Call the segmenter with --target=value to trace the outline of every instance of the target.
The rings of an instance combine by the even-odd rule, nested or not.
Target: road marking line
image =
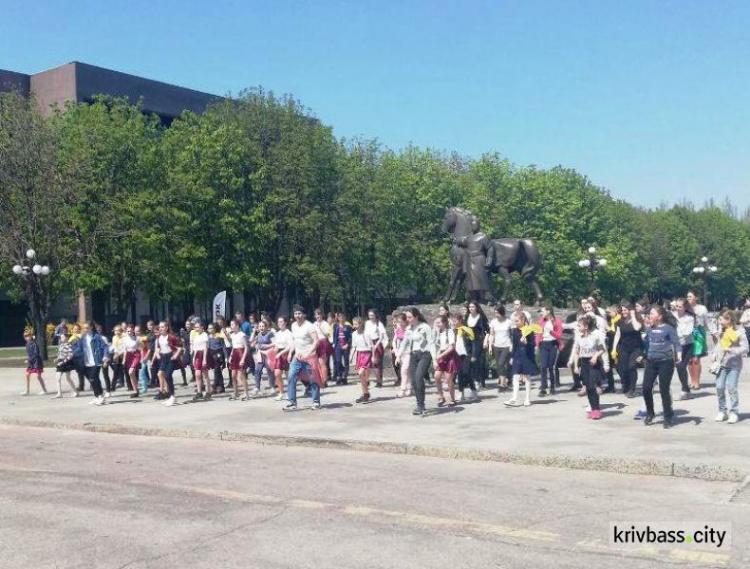
[[[180,492],[194,493],[212,497],[251,503],[288,506],[293,508],[311,510],[329,509],[349,516],[367,518],[390,518],[406,523],[428,527],[439,528],[528,540],[547,542],[558,542],[561,536],[556,533],[514,528],[499,525],[389,510],[357,505],[344,505],[299,499],[286,500],[268,495],[260,495],[237,491],[208,488],[177,484],[130,481],[132,485],[169,489]],[[651,547],[640,548],[632,551],[614,548],[599,540],[590,538],[575,542],[576,547],[604,553],[629,554],[647,558],[658,558],[666,555],[670,559],[695,563],[725,566],[731,559],[730,555],[699,551],[675,550],[662,551]],[[45,474],[60,474],[56,471],[16,466],[0,466],[0,471]]]
[[[670,552],[670,558],[683,561],[702,563],[727,565],[726,564],[731,560],[729,555],[701,551],[672,550]]]

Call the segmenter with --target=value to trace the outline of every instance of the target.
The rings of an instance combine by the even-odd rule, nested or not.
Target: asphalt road
[[[0,568],[31,568],[284,568],[503,567],[528,569],[549,567],[646,568],[676,565],[703,567],[748,567],[750,556],[745,539],[750,529],[750,491],[732,483],[574,471],[455,460],[298,448],[266,447],[240,443],[88,433],[75,431],[0,426]],[[616,548],[608,543],[609,521],[677,521],[681,520],[732,522],[732,547],[719,550]]]

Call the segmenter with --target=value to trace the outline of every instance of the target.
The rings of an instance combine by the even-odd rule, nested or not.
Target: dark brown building
[[[142,99],[145,112],[157,114],[166,122],[170,122],[184,110],[202,113],[207,105],[220,99],[220,97],[194,90],[78,62],[72,62],[49,70],[29,75],[10,71],[0,70],[0,91],[17,90],[26,96],[33,93],[43,113],[50,114],[55,105],[63,107],[66,102],[91,102],[94,96],[101,94],[120,97],[127,97],[133,104]]]
[[[219,101],[221,97],[157,81],[78,62],[72,62],[49,70],[29,75],[0,69],[0,92],[17,91],[26,96],[33,94],[43,114],[48,115],[52,113],[55,106],[62,108],[66,102],[91,102],[96,95],[127,97],[132,104],[142,100],[144,112],[159,115],[163,123],[168,124],[185,110],[202,113],[210,103]],[[18,331],[22,329],[26,318],[26,304],[11,304],[4,291],[0,288],[0,314],[5,325],[0,330],[0,345],[19,345]],[[81,295],[78,300],[78,321],[83,322],[92,312],[91,300]],[[70,315],[74,309],[61,300],[65,307],[53,307],[53,315]],[[98,316],[102,322],[104,316]]]

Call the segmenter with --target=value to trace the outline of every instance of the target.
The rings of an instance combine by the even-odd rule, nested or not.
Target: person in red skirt
[[[438,396],[438,407],[443,407],[446,403],[441,380],[445,379],[447,385],[449,398],[448,404],[451,406],[456,406],[455,395],[455,387],[454,380],[458,371],[458,366],[459,362],[456,350],[456,339],[455,332],[449,328],[448,320],[446,316],[439,316],[435,321],[435,329],[437,333],[436,340],[437,353],[435,359],[436,365],[435,376],[435,380]]]
[[[372,367],[375,371],[376,388],[381,388],[382,384],[384,352],[388,345],[388,338],[386,330],[381,320],[378,311],[371,308],[368,312],[368,319],[365,323],[364,333],[367,334],[373,346],[372,357]]]
[[[135,399],[139,397],[138,375],[141,362],[141,356],[139,334],[140,336],[140,328],[127,325],[124,336],[121,341],[125,352],[124,359],[124,368],[130,382],[133,392],[130,397]]]
[[[288,328],[288,318],[284,316],[280,316],[277,320],[277,331],[275,332],[273,342],[275,347],[268,354],[270,363],[273,370],[276,384],[277,394],[276,401],[283,401],[286,395],[284,391],[283,373],[289,371],[289,354],[293,346],[294,340],[292,333]]]
[[[164,406],[173,406],[177,403],[175,395],[173,376],[174,367],[179,361],[182,350],[181,344],[179,338],[171,333],[169,322],[163,321],[159,323],[158,330],[159,334],[156,339],[155,348],[155,357],[158,362],[158,370],[159,384],[166,387],[166,393],[161,392],[159,399],[166,399]]]
[[[246,364],[248,360],[248,340],[246,335],[240,330],[238,320],[231,320],[230,327],[226,332],[230,342],[231,350],[230,354],[229,367],[233,390],[233,394],[229,398],[230,402],[238,399],[238,389],[239,379],[243,384],[244,394],[241,400],[246,402],[250,399],[248,391],[248,385],[246,371]]]
[[[369,375],[370,369],[374,367],[372,359],[374,351],[372,336],[365,331],[365,325],[361,317],[355,317],[353,320],[354,331],[352,337],[352,359],[355,363],[355,368],[359,376],[362,391],[362,395],[356,399],[355,403],[368,403],[370,399],[369,386]]]
[[[314,313],[315,317],[315,325],[319,341],[317,349],[317,354],[318,364],[321,376],[322,383],[321,387],[326,387],[329,376],[328,362],[334,352],[333,346],[329,340],[331,327],[328,321],[324,317],[324,312],[320,309],[316,309]]]
[[[192,401],[210,400],[212,396],[212,388],[209,376],[209,371],[212,367],[212,363],[208,346],[209,338],[206,332],[202,321],[196,320],[193,324],[194,328],[194,332],[191,336],[191,352],[193,360],[192,365],[195,372],[197,390]],[[205,398],[203,394],[204,387],[203,382],[205,378]]]
[[[39,394],[43,396],[47,394],[46,386],[42,377],[43,371],[43,362],[39,348],[32,334],[25,332],[23,336],[26,344],[27,357],[26,362],[27,365],[25,378],[26,382],[26,390],[20,394],[25,396],[29,395],[30,387],[30,376],[36,374],[42,390]]]

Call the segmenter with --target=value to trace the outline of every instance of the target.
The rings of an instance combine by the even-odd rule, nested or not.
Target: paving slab
[[[422,417],[411,416],[414,400],[397,398],[393,387],[373,388],[371,404],[358,405],[353,402],[361,391],[356,383],[326,388],[321,411],[308,411],[310,400],[299,398],[300,410],[283,413],[281,404],[268,395],[247,402],[229,401],[225,395],[208,402],[192,403],[193,386],[176,388],[179,404],[169,409],[150,397],[130,400],[128,391],[118,391],[104,407],[88,405],[92,394],[89,390],[77,398],[54,399],[39,395],[21,396],[23,369],[0,369],[0,423],[162,436],[202,437],[290,446],[320,446],[386,453],[445,457],[640,474],[647,474],[742,482],[750,473],[750,414],[743,413],[738,424],[714,423],[717,410],[715,391],[705,372],[703,388],[686,401],[675,400],[676,426],[663,430],[660,416],[651,427],[632,418],[643,405],[642,398],[629,399],[619,394],[602,396],[603,420],[593,421],[585,418],[587,399],[566,391],[572,382],[564,372],[562,393],[542,398],[536,396],[538,382],[534,380],[533,403],[529,408],[508,408],[502,404],[507,395],[497,392],[492,381],[481,395],[481,402],[437,409],[435,388],[428,389],[428,412]],[[750,399],[750,372],[743,371],[740,381],[740,402]],[[672,394],[677,397],[679,385],[675,377]]]

